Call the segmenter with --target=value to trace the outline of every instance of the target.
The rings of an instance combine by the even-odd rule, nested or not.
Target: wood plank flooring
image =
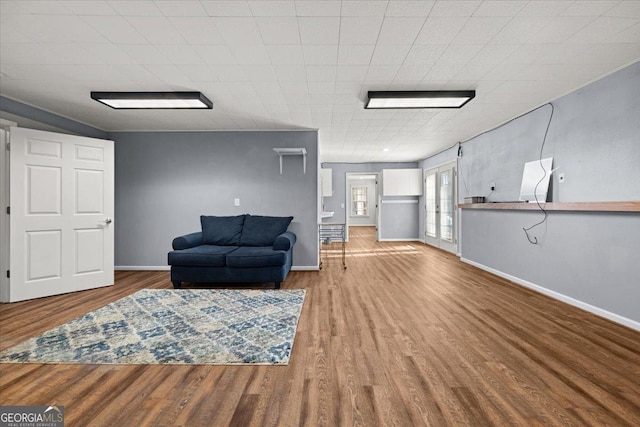
[[[507,425],[511,426],[640,425],[640,333],[530,291],[461,262],[451,254],[417,243],[375,242],[372,228],[352,227],[347,248],[347,270],[342,269],[338,243],[323,251],[324,265],[320,272],[292,272],[282,286],[308,290],[289,366],[143,366],[0,364],[0,405],[65,405],[67,426],[294,426],[298,425],[321,426],[462,426]],[[112,287],[0,306],[0,346],[1,350],[143,288],[170,288],[168,272],[116,272],[116,284]]]

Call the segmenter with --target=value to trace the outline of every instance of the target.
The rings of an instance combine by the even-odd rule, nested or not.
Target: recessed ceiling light
[[[211,101],[200,92],[91,92],[91,98],[108,106],[115,109],[212,109],[213,105]]]
[[[384,152],[388,152],[391,150],[388,148],[383,148],[382,151]]]
[[[396,109],[427,108],[460,108],[475,97],[475,90],[467,90],[463,91],[368,91],[368,101],[364,109]]]

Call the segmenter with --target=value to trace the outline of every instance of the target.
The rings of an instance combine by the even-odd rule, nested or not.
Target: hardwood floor
[[[0,364],[0,405],[64,404],[67,426],[127,426],[324,425],[331,426],[510,425],[544,426],[591,425],[640,426],[640,333],[527,290],[462,262],[451,254],[416,243],[375,242],[372,228],[352,227],[347,248],[347,271],[342,268],[338,243],[323,252],[324,264],[321,272],[292,272],[282,286],[308,290],[289,366],[164,366]],[[3,349],[143,288],[170,288],[168,272],[116,272],[116,284],[112,287],[0,306],[0,345]]]

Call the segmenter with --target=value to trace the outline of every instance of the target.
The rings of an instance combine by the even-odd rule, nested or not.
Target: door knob
[[[108,225],[109,224],[113,221],[112,220],[111,218],[107,218],[103,221],[102,222]]]

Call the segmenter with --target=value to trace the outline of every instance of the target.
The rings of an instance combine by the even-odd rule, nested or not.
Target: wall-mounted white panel
[[[61,169],[57,167],[26,165],[26,178],[27,176],[26,199],[27,204],[26,209],[26,215],[61,214]]]
[[[26,154],[32,156],[41,156],[53,158],[61,158],[62,148],[61,143],[56,141],[50,141],[34,139],[27,139],[27,143],[25,146],[26,150]]]
[[[332,175],[332,169],[328,168],[320,168],[321,175],[322,197],[329,197],[333,196]]]
[[[98,214],[103,212],[104,190],[104,175],[103,171],[97,170],[93,170],[75,169],[76,191],[76,214]]]
[[[75,156],[76,160],[88,161],[103,162],[104,160],[104,148],[100,147],[89,146],[83,145],[75,145]]]
[[[62,235],[61,230],[48,230],[44,231],[26,231],[26,243],[25,247],[26,251],[25,257],[27,262],[26,275],[26,281],[38,280],[52,278],[57,278],[61,276],[61,239]]]
[[[422,195],[422,169],[383,169],[382,174],[383,196],[418,196]]]
[[[94,229],[75,229],[76,239],[76,259],[75,274],[79,274],[95,272],[102,272],[104,269],[104,231],[101,227]]]

